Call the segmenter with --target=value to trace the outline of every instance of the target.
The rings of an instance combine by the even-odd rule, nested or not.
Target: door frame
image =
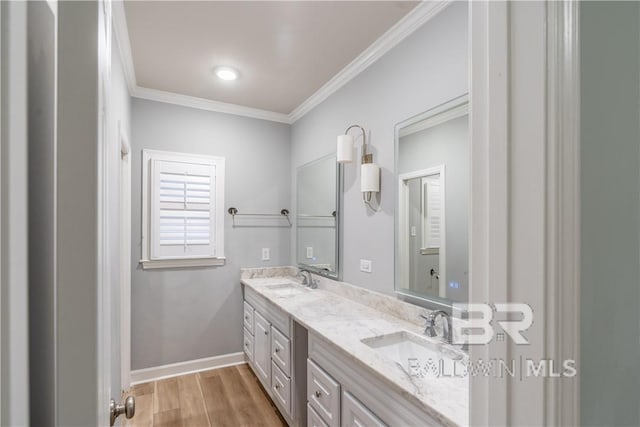
[[[574,359],[578,368],[580,364],[580,213],[581,206],[580,187],[580,29],[579,19],[580,2],[575,1],[547,2],[547,202],[547,317],[547,347],[549,357],[558,360]],[[546,425],[580,425],[580,375],[569,381],[549,379],[546,385]]]
[[[579,368],[580,222],[579,43],[579,1],[541,2],[531,3],[509,2],[470,2],[471,124],[471,162],[470,267],[472,272],[471,303],[502,302],[538,293],[543,310],[535,313],[535,335],[527,351],[532,357],[559,360],[573,359]],[[579,375],[572,379],[544,378],[539,384],[471,376],[470,381],[470,424],[475,425],[509,425],[527,420],[544,425],[579,425]],[[523,215],[518,192],[526,190],[521,181],[513,180],[524,164],[535,180],[537,196],[543,189],[542,208]],[[508,359],[524,351],[511,343],[493,341],[489,345],[469,347],[471,360]],[[524,251],[521,244],[513,252],[514,236],[527,235],[525,218],[543,230],[544,239],[535,241]],[[523,272],[532,271],[532,261],[522,259],[522,253],[532,254],[543,272],[536,271],[535,279],[522,280]],[[525,144],[534,154],[534,158],[523,158]],[[531,129],[544,130],[544,135],[526,135]],[[526,101],[531,106],[526,115],[521,106]],[[541,81],[547,90],[538,91]]]
[[[440,179],[442,184],[442,191],[444,195],[442,209],[442,220],[441,224],[442,232],[441,244],[439,250],[439,267],[438,298],[442,299],[446,298],[446,202],[446,184],[445,165],[442,164],[437,166],[400,174],[398,176],[398,199],[399,203],[398,210],[400,216],[398,220],[399,235],[398,240],[399,259],[401,260],[399,267],[399,289],[395,290],[398,294],[403,294],[402,289],[410,289],[409,283],[410,267],[410,253],[409,248],[410,244],[409,233],[409,212],[408,208],[409,198],[407,180],[418,178],[423,178],[434,175],[440,175]],[[422,234],[420,238],[423,242],[424,230],[425,226],[423,222],[422,227]],[[425,193],[421,182],[421,195]],[[417,298],[415,295],[409,294],[406,296]]]
[[[119,223],[120,231],[120,314],[121,368],[121,386],[123,392],[129,389],[131,384],[131,154],[131,147],[121,121],[118,121],[118,138],[120,149],[119,175],[120,179],[120,219]]]

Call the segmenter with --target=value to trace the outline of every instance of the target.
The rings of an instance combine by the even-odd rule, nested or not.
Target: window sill
[[[182,259],[145,260],[140,260],[140,263],[144,269],[178,268],[200,267],[217,266],[224,266],[227,258],[221,257],[215,258],[204,258]]]

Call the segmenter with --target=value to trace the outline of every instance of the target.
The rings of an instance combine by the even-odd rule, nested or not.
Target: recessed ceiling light
[[[238,77],[238,72],[234,69],[230,67],[225,66],[221,66],[214,69],[214,71],[218,78],[223,79],[221,80],[229,81],[236,80]]]

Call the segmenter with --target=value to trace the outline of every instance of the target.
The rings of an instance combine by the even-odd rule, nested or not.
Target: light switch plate
[[[312,259],[313,257],[313,247],[306,247],[306,258],[308,259]]]
[[[362,272],[371,273],[372,271],[372,262],[371,260],[361,259],[360,262],[360,269]]]
[[[263,261],[267,261],[270,260],[270,248],[262,248],[262,259]]]

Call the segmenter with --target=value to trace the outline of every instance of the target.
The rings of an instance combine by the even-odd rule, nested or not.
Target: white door
[[[113,334],[119,334],[113,323],[117,316],[113,309],[118,307],[117,301],[113,299],[114,289],[117,289],[119,277],[119,259],[113,254],[113,248],[117,246],[119,231],[117,224],[118,215],[113,213],[112,206],[118,206],[118,191],[114,192],[112,187],[116,181],[114,171],[113,146],[115,130],[110,123],[111,71],[111,0],[100,0],[98,12],[98,71],[99,75],[98,86],[99,92],[98,177],[98,255],[99,264],[98,275],[99,296],[98,301],[98,372],[99,378],[98,387],[98,422],[103,426],[111,423],[109,402],[113,399],[119,403],[120,397],[119,354],[112,355]]]

